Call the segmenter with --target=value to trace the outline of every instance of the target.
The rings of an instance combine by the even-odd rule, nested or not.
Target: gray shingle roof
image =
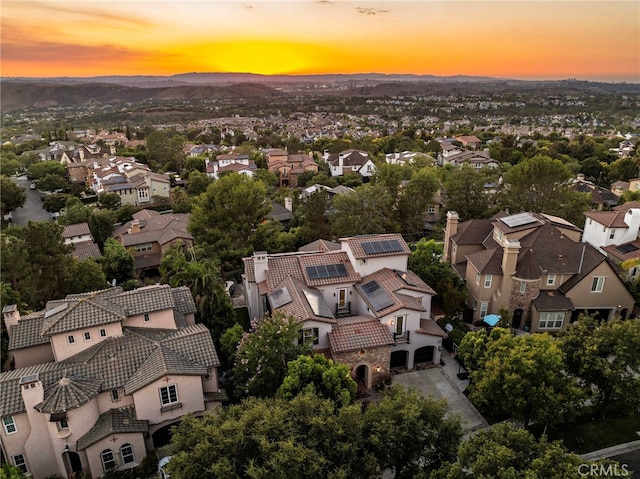
[[[49,301],[45,307],[42,334],[48,336],[64,332],[77,330],[99,325],[122,321],[126,318],[124,308],[100,296],[99,292],[79,298],[69,297],[62,300]]]
[[[40,311],[21,318],[16,325],[11,328],[8,349],[13,350],[49,343],[49,338],[41,334],[44,320],[44,312]]]
[[[35,409],[42,413],[53,413],[64,412],[79,407],[88,402],[98,394],[102,381],[98,379],[78,376],[65,376],[45,390],[44,401],[36,405]]]
[[[129,316],[175,308],[175,301],[169,285],[153,285],[140,288],[121,294],[111,299],[113,302],[121,306],[125,310],[127,315]]]
[[[25,406],[22,399],[21,388],[19,382],[21,377],[29,376],[37,373],[40,381],[42,382],[45,389],[55,383],[62,375],[62,370],[59,365],[54,362],[49,362],[5,372],[0,374],[0,417],[8,416],[25,412]]]
[[[79,242],[72,245],[74,249],[71,253],[73,257],[79,261],[83,261],[89,258],[97,259],[97,258],[101,257],[101,253],[97,244],[91,241],[85,241],[83,242]]]
[[[65,226],[63,232],[63,238],[71,238],[76,236],[91,235],[90,229],[87,222],[81,223],[70,225]]]
[[[77,441],[76,448],[78,451],[83,450],[110,435],[116,433],[144,433],[148,432],[148,421],[136,419],[129,407],[121,409],[112,409],[100,415],[95,425],[84,435]]]
[[[171,291],[174,298],[176,310],[183,314],[195,313],[197,309],[192,294],[187,286],[180,286],[182,287],[173,288]]]

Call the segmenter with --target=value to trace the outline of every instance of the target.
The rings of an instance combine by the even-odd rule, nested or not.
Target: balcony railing
[[[393,335],[394,340],[396,344],[401,343],[405,343],[409,344],[410,342],[410,331],[404,331],[406,332],[398,333],[394,332]]]
[[[347,302],[342,304],[336,303],[335,306],[335,316],[338,317],[349,316],[351,315],[350,302]]]

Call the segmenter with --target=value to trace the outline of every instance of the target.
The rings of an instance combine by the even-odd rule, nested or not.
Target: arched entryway
[[[355,369],[354,378],[358,385],[368,389],[370,386],[369,369],[367,365],[360,365]]]
[[[406,368],[408,359],[408,351],[401,350],[399,351],[395,351],[391,352],[390,359],[390,366],[393,370],[393,368]]]
[[[435,353],[435,346],[427,346],[419,348],[415,351],[414,360],[414,364],[422,363],[433,362],[434,357]]]
[[[162,448],[170,443],[172,438],[172,428],[180,422],[176,422],[163,427],[159,429],[152,434],[152,438],[153,444],[154,449]]]
[[[80,477],[81,474],[83,470],[80,457],[78,453],[67,449],[62,454],[63,462],[68,477]]]

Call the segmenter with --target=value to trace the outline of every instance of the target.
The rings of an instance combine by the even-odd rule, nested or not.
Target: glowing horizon
[[[270,75],[385,73],[449,76],[464,75],[536,80],[575,78],[587,80],[640,82],[640,3],[635,1],[515,1],[389,0],[377,1],[327,0],[311,1],[219,0],[109,2],[105,0],[3,0],[0,39],[2,54],[0,58],[2,77],[86,77],[110,75],[170,75],[190,72],[252,73]]]

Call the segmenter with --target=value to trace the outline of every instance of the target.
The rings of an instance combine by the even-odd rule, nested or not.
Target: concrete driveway
[[[439,366],[429,369],[398,374],[393,377],[393,383],[416,389],[426,396],[430,396],[435,399],[445,399],[449,406],[449,413],[460,417],[463,434],[466,435],[481,429],[488,427],[488,423],[463,393],[469,380],[459,380],[456,375],[459,369],[458,363],[450,357],[443,354],[444,366]]]

